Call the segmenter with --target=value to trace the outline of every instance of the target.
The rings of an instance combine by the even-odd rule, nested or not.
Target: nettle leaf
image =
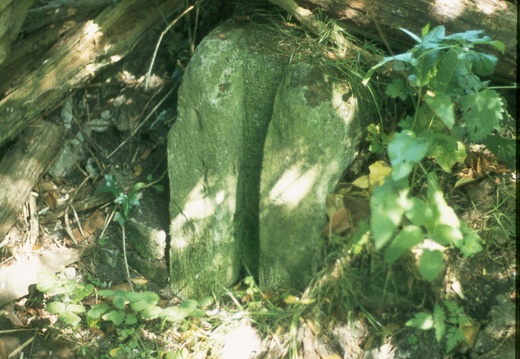
[[[434,323],[433,318],[431,314],[426,312],[415,313],[415,317],[409,320],[405,323],[405,326],[410,327],[412,327],[424,330],[428,330],[432,328]]]
[[[463,45],[467,43],[468,42],[473,43],[477,41],[481,43],[484,41],[489,41],[492,39],[487,36],[479,37],[485,32],[482,30],[471,30],[461,33],[456,33],[445,37],[444,39],[458,42]]]
[[[440,25],[434,28],[426,34],[423,38],[423,45],[431,47],[434,46],[436,47],[441,41],[445,39],[445,30],[444,26]],[[428,45],[425,44],[430,44]]]
[[[493,74],[497,62],[497,58],[495,56],[478,52],[473,51],[469,51],[461,54],[463,60],[467,61],[473,64],[474,69],[476,73],[480,76],[488,76]]]
[[[408,184],[406,180],[394,181],[389,175],[382,186],[375,187],[370,200],[371,216],[370,221],[370,225],[376,249],[382,248],[390,239],[399,225],[406,208],[410,206],[407,204],[409,189]]]
[[[442,268],[443,260],[443,255],[441,251],[435,250],[424,249],[419,259],[419,271],[422,276],[427,280],[431,282],[440,274]]]
[[[464,145],[462,142],[458,141],[452,136],[441,134],[434,134],[430,136],[432,144],[426,155],[426,156],[435,158],[437,163],[446,173],[450,173],[453,166],[457,163],[464,163],[466,156],[466,150]]]
[[[400,133],[396,133],[393,139],[388,146],[388,154],[392,168],[391,176],[396,181],[406,178],[412,170],[415,164],[424,158],[430,146],[430,140],[422,138],[417,138],[413,132],[408,130],[404,130]]]
[[[459,59],[460,50],[451,48],[444,54],[437,65],[437,73],[435,77],[435,87],[438,91],[442,91],[449,95],[454,95],[462,92],[459,83],[459,79],[463,77],[471,75],[467,64]]]
[[[430,109],[435,113],[449,129],[453,129],[452,128],[455,122],[454,108],[454,104],[450,96],[443,92],[438,91],[434,93],[435,92],[428,91],[425,97],[425,100]]]
[[[126,316],[126,313],[122,310],[113,310],[105,314],[104,319],[112,322],[117,326],[121,325],[124,321]]]
[[[463,241],[462,245],[460,249],[464,257],[470,257],[482,250],[482,240],[478,234],[465,223],[463,221],[461,224],[461,230],[463,237]]]
[[[391,263],[395,261],[403,254],[416,245],[422,242],[424,238],[424,234],[420,227],[411,225],[410,225],[403,228],[396,236],[386,249],[384,254],[384,258],[386,262]]]
[[[516,149],[517,139],[511,139],[505,138],[498,136],[493,136],[491,135],[484,138],[482,142],[492,152],[497,156],[498,160],[504,163],[510,168],[516,168]]]
[[[156,293],[152,292],[145,292],[139,293],[131,292],[127,298],[130,302],[130,306],[135,312],[139,312],[154,307],[160,299]]]
[[[490,134],[492,130],[499,126],[499,123],[502,118],[502,114],[504,110],[502,101],[499,95],[494,90],[485,90],[478,93],[468,93],[462,100],[461,105],[463,126],[469,136],[470,140],[476,142],[480,141]]]
[[[446,325],[445,323],[446,317],[443,309],[437,304],[435,304],[434,308],[433,317],[435,332],[435,334],[437,342],[441,341],[445,334],[446,329]]]

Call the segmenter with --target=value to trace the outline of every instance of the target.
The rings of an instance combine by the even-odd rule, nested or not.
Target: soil
[[[514,358],[516,318],[516,172],[503,166],[498,170],[486,165],[473,184],[450,190],[458,177],[447,178],[444,184],[448,201],[465,221],[482,235],[484,249],[471,258],[463,258],[459,253],[447,253],[444,276],[432,284],[418,278],[412,266],[413,258],[392,267],[382,266],[381,256],[368,248],[360,256],[353,258],[341,250],[341,244],[331,244],[324,271],[316,283],[325,283],[317,303],[301,310],[296,322],[300,324],[295,336],[290,335],[290,326],[256,317],[253,326],[263,339],[256,349],[257,357],[272,358],[289,356],[292,339],[301,358]],[[83,248],[81,260],[73,265],[73,278],[81,282],[92,283],[99,289],[129,289],[123,253],[121,228],[111,216],[115,209],[114,198],[105,197],[100,204],[69,216],[69,227],[75,231],[74,239],[70,237],[64,217],[53,218],[72,196],[76,202],[100,196],[99,191],[105,184],[104,174],[112,174],[127,194],[137,182],[149,183],[158,179],[164,190],[163,194],[149,187],[140,193],[140,204],[132,209],[130,217],[143,220],[168,234],[168,177],[166,173],[166,136],[176,116],[176,94],[182,70],[189,60],[189,47],[184,39],[172,38],[161,50],[156,59],[150,88],[146,88],[144,78],[150,63],[157,35],[154,29],[129,57],[71,96],[70,101],[74,120],[69,131],[71,139],[82,133],[82,149],[70,153],[78,159],[60,178],[47,173],[36,190],[40,227],[37,241],[27,244],[29,229],[25,210],[11,233],[11,241],[0,249],[0,270],[29,255],[47,253],[60,247]],[[29,294],[2,307],[0,318],[0,359],[19,350],[28,358],[134,357],[130,354],[112,355],[119,342],[114,327],[70,329],[62,326],[43,307],[48,296],[33,289]],[[141,328],[141,341],[180,352],[187,347],[192,357],[213,357],[210,349],[196,347],[202,343],[211,343],[208,332],[217,331],[214,321],[225,316],[222,312],[229,308],[230,318],[239,305],[267,307],[268,300],[282,313],[289,310],[291,295],[304,299],[305,293],[251,293],[251,287],[243,283],[232,290],[235,302],[224,296],[206,310],[210,319],[198,319],[199,333],[186,323],[166,330],[156,323],[154,329]],[[433,330],[424,331],[404,325],[416,312],[433,310],[433,306],[446,300],[456,301],[473,321],[466,331],[466,340],[450,353],[446,353],[446,343],[437,341]],[[130,275],[134,286],[159,293],[166,303],[177,303],[174,294],[169,292],[167,283],[168,259],[166,247],[163,260],[151,271],[165,271],[154,279],[141,273],[142,266],[130,265]],[[94,215],[103,218],[86,233],[78,234],[78,225]],[[498,164],[487,152],[478,149],[474,154],[484,163]],[[60,123],[64,115],[60,108],[47,119]],[[140,258],[134,247],[127,245],[127,257]],[[200,339],[199,344],[181,333],[189,333]],[[468,164],[459,171],[478,170]],[[511,114],[516,105],[510,100]],[[352,179],[364,173],[353,173]]]

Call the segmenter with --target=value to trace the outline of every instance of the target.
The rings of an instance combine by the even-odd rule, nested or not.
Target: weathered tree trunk
[[[113,7],[109,7],[93,20],[86,21],[72,34],[54,46],[45,54],[43,63],[34,71],[24,77],[22,82],[15,87],[5,98],[0,101],[0,146],[16,136],[34,120],[43,111],[54,108],[72,91],[97,74],[100,70],[124,57],[137,43],[146,30],[166,16],[172,15],[184,2],[180,0],[159,0],[151,3],[145,0],[126,0],[118,3]]]
[[[467,0],[463,2],[448,0],[439,1],[429,0],[404,0],[399,2],[383,0],[362,1],[358,0],[347,1],[325,0],[269,0],[292,14],[306,25],[313,22],[309,20],[312,16],[308,10],[314,11],[320,7],[326,14],[335,19],[352,34],[361,35],[367,38],[385,42],[394,50],[401,51],[408,49],[414,44],[412,39],[397,28],[402,27],[420,35],[421,29],[428,23],[433,27],[439,25],[444,25],[449,33],[481,29],[489,36],[496,40],[504,42],[506,46],[506,51],[503,55],[490,48],[485,48],[499,58],[494,78],[507,83],[516,82],[517,51],[517,5],[513,1],[501,0]]]

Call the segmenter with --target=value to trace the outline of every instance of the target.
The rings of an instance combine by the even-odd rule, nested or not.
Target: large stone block
[[[170,213],[171,217],[171,277],[173,290],[184,296],[196,296],[237,281],[243,264],[253,273],[257,272],[258,215],[259,187],[263,144],[268,124],[272,116],[272,105],[283,69],[284,60],[271,44],[275,33],[258,26],[228,26],[220,26],[202,41],[185,72],[179,93],[178,108],[178,117],[169,134],[168,143],[169,170],[171,193]]]
[[[264,26],[249,24],[229,24],[217,28],[201,42],[185,73],[179,93],[178,118],[168,136],[168,152],[171,200],[170,206],[171,258],[170,274],[173,290],[183,296],[198,296],[232,284],[248,271],[258,279],[263,288],[287,287],[303,289],[319,266],[320,230],[325,222],[325,198],[354,157],[355,149],[362,135],[360,104],[349,84],[338,80],[338,74],[329,69],[300,61],[290,63],[290,57],[278,50],[280,42],[286,46],[292,40]]]
[[[366,114],[359,112],[359,101],[354,95],[354,91],[347,82],[338,80],[327,68],[313,66],[307,63],[298,63],[290,66],[284,76],[275,100],[272,120],[269,127],[264,148],[263,169],[261,175],[261,192],[259,229],[260,249],[260,282],[263,288],[289,288],[304,289],[321,264],[323,239],[320,232],[325,222],[325,205],[326,195],[331,193],[345,169],[352,163],[358,145],[363,134],[362,124]]]

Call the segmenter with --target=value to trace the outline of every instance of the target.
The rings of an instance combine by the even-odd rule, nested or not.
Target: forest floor
[[[303,293],[287,289],[263,293],[249,277],[221,293],[208,293],[209,297],[183,302],[168,290],[166,259],[151,271],[165,272],[152,278],[142,274],[138,265],[131,265],[127,274],[125,257],[136,257],[136,248],[122,246],[123,228],[115,214],[125,202],[130,207],[129,218],[137,219],[152,215],[158,228],[168,233],[168,177],[166,173],[166,135],[176,116],[176,89],[180,83],[175,69],[185,67],[186,63],[170,64],[168,49],[162,49],[155,64],[152,80],[147,88],[144,81],[150,58],[155,43],[149,40],[149,48],[141,47],[116,67],[112,68],[69,99],[64,107],[50,116],[57,123],[71,117],[77,145],[67,145],[70,152],[41,181],[10,233],[10,241],[0,246],[0,273],[24,261],[43,272],[46,268],[40,258],[60,262],[60,250],[77,249],[78,261],[62,264],[67,267],[47,286],[50,277],[39,277],[39,286],[0,308],[0,358],[250,358],[328,358],[514,358],[516,319],[516,171],[499,163],[484,147],[472,147],[465,163],[440,180],[447,201],[461,218],[481,236],[483,250],[467,259],[457,251],[446,251],[442,277],[430,284],[418,276],[413,254],[390,267],[369,243],[356,254],[352,252],[351,233],[343,233],[324,240],[323,270]],[[422,330],[405,325],[418,313],[432,312],[435,304],[446,306],[448,335],[437,341],[434,330]],[[105,174],[113,175],[124,198],[117,199],[99,191],[107,186]],[[152,302],[161,308],[177,308],[164,317],[147,316],[137,304],[146,306]],[[98,318],[86,316],[84,310],[90,310],[100,303],[111,309]],[[456,333],[464,334],[459,343],[448,353],[447,342]],[[151,299],[144,294],[134,301],[125,294],[132,291],[158,294]],[[62,214],[72,197],[76,213]],[[349,183],[367,173],[350,173],[344,180]],[[369,151],[361,150],[360,161],[370,164]],[[516,118],[514,99],[509,99],[510,118]],[[136,183],[154,184],[148,188],[134,192]],[[53,301],[64,304],[50,313],[48,305]],[[467,185],[455,185],[463,177],[468,178]],[[337,194],[341,195],[346,183],[338,185]],[[79,206],[90,201],[92,206]]]

